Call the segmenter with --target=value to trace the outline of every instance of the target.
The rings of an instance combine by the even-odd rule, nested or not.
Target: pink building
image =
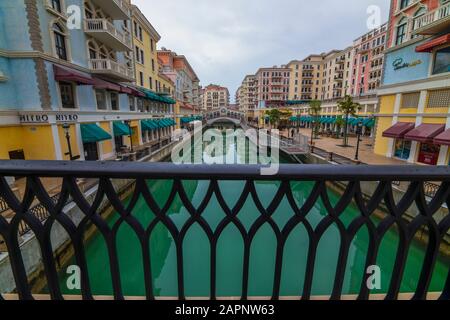
[[[375,94],[376,89],[380,86],[384,60],[384,52],[386,48],[387,36],[387,23],[365,34],[354,41],[354,60],[350,86],[351,88],[350,92],[354,96],[359,96]]]
[[[290,70],[287,66],[283,65],[280,67],[275,66],[271,68],[261,68],[257,71],[255,83],[256,91],[255,108],[274,108],[284,106],[289,94]]]

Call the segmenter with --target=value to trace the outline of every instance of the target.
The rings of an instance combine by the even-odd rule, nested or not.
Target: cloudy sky
[[[162,39],[158,44],[159,48],[164,47],[185,55],[195,70],[203,85],[214,83],[227,86],[234,101],[234,94],[245,75],[255,73],[259,67],[285,64],[294,59],[302,59],[312,53],[319,53],[335,49],[342,49],[349,46],[355,38],[369,31],[367,25],[369,6],[374,5],[379,7],[381,15],[381,22],[387,22],[390,0],[323,0],[319,1],[293,0],[167,0],[160,1],[146,0],[131,0],[138,6],[161,35]]]

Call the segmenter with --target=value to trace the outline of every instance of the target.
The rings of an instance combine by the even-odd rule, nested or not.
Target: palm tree
[[[356,116],[357,110],[358,112],[361,108],[360,104],[353,101],[352,97],[348,95],[346,95],[342,100],[338,102],[338,108],[341,113],[345,116],[345,122],[344,137],[343,146],[346,147],[348,146],[348,125],[349,117],[350,115],[355,116]]]
[[[277,129],[281,122],[288,122],[290,117],[292,116],[292,111],[287,111],[276,109],[270,109],[272,110],[268,110],[264,113],[268,116],[269,120],[270,125],[271,123],[271,128],[272,130],[275,126]]]
[[[315,137],[316,138],[317,138],[318,132],[317,127],[318,129],[319,116],[320,118],[321,110],[321,101],[315,100],[314,100],[309,103],[310,108],[309,109],[309,114],[313,119],[312,126],[312,131]]]
[[[336,126],[336,130],[335,135],[336,133],[336,138],[339,138],[340,136],[341,129],[345,124],[345,122],[342,116],[338,116],[336,119],[336,123],[335,121]]]

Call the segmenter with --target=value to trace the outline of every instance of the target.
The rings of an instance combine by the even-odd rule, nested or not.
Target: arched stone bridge
[[[230,122],[236,125],[239,125],[244,118],[245,120],[245,113],[233,109],[223,108],[222,109],[214,110],[215,111],[204,112],[204,118],[209,126],[215,123],[222,122]]]

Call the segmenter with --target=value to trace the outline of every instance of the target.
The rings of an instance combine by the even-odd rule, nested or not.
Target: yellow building
[[[384,156],[397,158],[409,163],[432,165],[448,165],[450,160],[449,150],[450,136],[450,37],[445,16],[441,18],[437,15],[426,15],[434,17],[431,21],[424,21],[421,16],[414,18],[414,8],[407,14],[411,14],[411,19],[392,16],[390,22],[392,33],[386,53],[384,75],[382,85],[378,92],[380,99],[375,146],[375,153]],[[444,5],[440,4],[435,10],[440,11]],[[404,36],[402,30],[409,30]],[[415,4],[420,9],[420,1]]]

